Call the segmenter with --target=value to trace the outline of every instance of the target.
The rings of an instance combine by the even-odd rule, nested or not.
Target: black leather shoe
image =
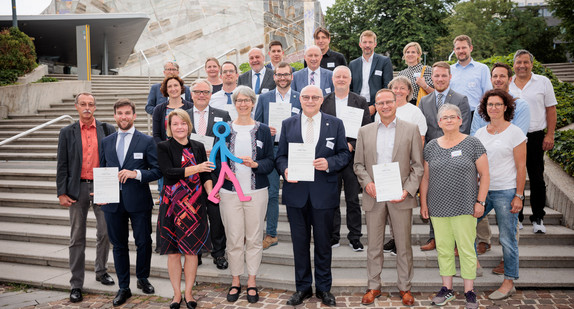
[[[336,301],[334,295],[332,294],[328,291],[324,292],[320,291],[317,291],[316,294],[317,298],[321,299],[323,304],[327,306],[333,307],[336,306]]]
[[[249,303],[257,303],[259,300],[259,296],[257,287],[248,287],[247,290],[247,299]],[[254,290],[255,291],[255,295],[250,295],[249,292],[250,290]]]
[[[97,274],[96,279],[96,281],[100,282],[104,285],[114,285],[114,281],[112,277],[107,273],[105,273],[99,276]]]
[[[228,262],[224,256],[220,256],[222,257],[217,257],[213,258],[213,263],[216,264],[216,267],[223,270],[228,268]]]
[[[197,306],[197,302],[195,301],[187,301],[186,299],[185,304],[186,302],[186,308],[189,309],[195,309]]]
[[[229,289],[228,293],[226,298],[228,302],[233,302],[237,301],[241,292],[241,286],[231,286]],[[235,289],[236,291],[237,289],[237,293],[233,294],[230,294],[231,291]]]
[[[144,279],[138,279],[137,282],[137,288],[142,290],[145,294],[152,294],[156,291],[155,290],[153,286],[148,280],[147,278],[142,278]]]
[[[129,288],[124,288],[126,289],[119,289],[116,296],[113,300],[113,306],[119,306],[125,303],[129,297],[130,298],[132,296],[131,291]]]
[[[169,308],[172,309],[180,309],[180,303],[176,302],[174,302],[170,304]]]
[[[289,299],[287,302],[287,305],[294,306],[296,306],[303,303],[304,300],[312,297],[313,294],[311,289],[309,289],[305,291],[298,291],[293,294]]]
[[[79,302],[83,300],[82,292],[80,288],[72,288],[70,294],[70,302],[74,303]]]
[[[198,266],[202,265],[202,255],[200,254],[196,255],[198,256]]]

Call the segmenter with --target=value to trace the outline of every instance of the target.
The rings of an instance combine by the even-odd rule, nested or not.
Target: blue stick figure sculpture
[[[227,158],[239,163],[244,162],[230,152],[225,142],[226,138],[230,133],[230,126],[225,122],[221,122],[214,123],[213,132],[215,136],[219,137],[219,139],[215,144],[212,149],[209,160],[215,163],[216,161],[217,152],[220,152],[221,170],[216,185],[210,193],[208,199],[216,204],[221,201],[215,196],[221,188],[225,179],[226,174],[235,187],[240,201],[244,202],[252,200],[250,196],[245,196],[239,183],[235,175],[231,170],[227,162]],[[219,128],[222,126],[225,128],[224,132],[220,132]]]

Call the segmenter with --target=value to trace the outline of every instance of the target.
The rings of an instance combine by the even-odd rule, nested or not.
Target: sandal
[[[227,295],[227,301],[229,302],[233,302],[237,301],[241,292],[241,286],[231,286]],[[233,290],[237,290],[237,293],[233,294],[231,294],[232,289]]]
[[[259,300],[259,296],[257,287],[248,287],[247,290],[247,299],[249,303],[257,303]],[[250,295],[249,292],[250,290],[254,290],[255,291],[255,295]]]

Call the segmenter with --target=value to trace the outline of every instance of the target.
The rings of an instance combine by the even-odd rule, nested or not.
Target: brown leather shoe
[[[380,290],[374,290],[371,289],[367,290],[362,299],[361,303],[364,305],[369,305],[373,303],[374,303],[375,299],[376,298],[380,297],[382,294]]]
[[[434,250],[436,247],[436,243],[434,237],[433,239],[429,239],[429,240],[426,244],[421,246],[420,249],[423,251],[427,251]]]
[[[278,238],[267,235],[266,235],[262,242],[263,246],[263,250],[265,250],[272,246],[274,246],[278,244]]]
[[[414,304],[414,298],[411,293],[410,291],[400,291],[400,293],[402,300],[402,304],[406,306],[413,306]]]
[[[492,271],[495,274],[500,275],[504,275],[504,261],[502,260],[499,264],[499,265],[495,267]]]
[[[490,244],[483,242],[479,242],[477,246],[477,254],[480,255],[481,255],[491,250],[491,248]]]

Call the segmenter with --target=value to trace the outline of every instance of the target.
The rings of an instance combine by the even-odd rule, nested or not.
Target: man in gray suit
[[[450,81],[452,77],[450,70],[451,68],[447,62],[441,61],[433,64],[431,77],[436,90],[421,99],[419,106],[427,121],[428,130],[425,136],[425,144],[431,140],[439,137],[443,135],[443,131],[438,125],[438,120],[437,115],[439,107],[448,103],[458,106],[461,111],[462,117],[462,125],[459,130],[465,134],[470,134],[470,129],[471,119],[470,108],[467,97],[450,89]],[[435,249],[434,229],[431,222],[430,226],[429,239],[426,244],[421,246],[421,250],[426,251]]]
[[[247,86],[253,89],[257,95],[268,92],[269,91],[275,89],[276,86],[273,77],[274,73],[272,69],[266,68],[264,64],[265,58],[262,50],[258,48],[254,48],[249,51],[248,55],[249,59],[249,63],[251,70],[245,73],[240,75],[238,81],[238,85],[242,85]]]
[[[305,50],[304,58],[307,65],[305,69],[298,71],[293,74],[293,81],[291,84],[291,88],[296,91],[299,92],[308,85],[314,85],[319,87],[323,92],[323,96],[325,96],[332,92],[333,88],[332,75],[331,71],[320,67],[322,56],[321,50],[318,46],[312,45]]]
[[[99,206],[94,204],[90,194],[93,190],[93,167],[99,167],[99,151],[102,139],[116,131],[112,125],[98,121],[93,117],[96,109],[96,102],[94,96],[89,93],[81,93],[76,96],[75,107],[79,115],[79,121],[61,129],[58,142],[57,161],[57,193],[60,205],[68,208],[71,226],[69,252],[69,265],[72,275],[70,281],[71,287],[70,302],[79,302],[83,300],[82,291],[84,282],[85,268],[86,224],[88,211],[91,206],[96,218],[96,255],[95,266],[96,280],[105,285],[113,285],[114,281],[107,272],[107,263],[109,251],[109,241],[104,213]]]

